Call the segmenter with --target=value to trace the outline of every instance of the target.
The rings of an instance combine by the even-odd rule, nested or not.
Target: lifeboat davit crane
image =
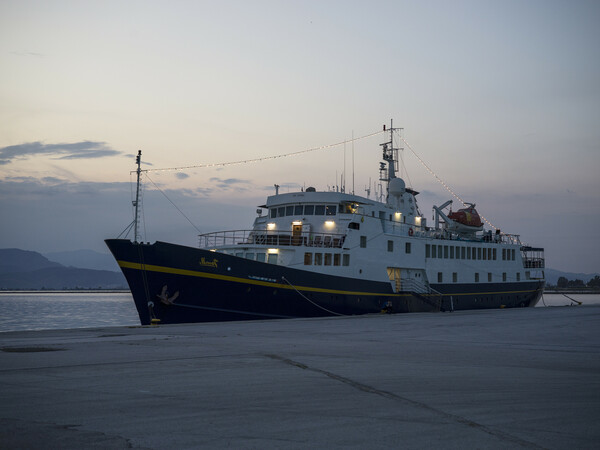
[[[440,218],[446,225],[446,230],[460,234],[473,234],[483,229],[483,223],[478,213],[475,208],[476,205],[472,203],[465,203],[466,207],[454,212],[450,211],[447,216],[442,210],[453,203],[451,199],[440,206],[433,206],[435,213],[435,221],[436,229],[439,229]]]

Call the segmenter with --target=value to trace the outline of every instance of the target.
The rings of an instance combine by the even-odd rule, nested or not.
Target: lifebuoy
[[[413,236],[414,233],[412,228],[409,228],[408,233],[409,236]]]

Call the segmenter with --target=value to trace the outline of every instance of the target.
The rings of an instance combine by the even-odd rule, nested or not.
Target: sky
[[[19,248],[43,253],[84,249],[107,252],[102,240],[118,236],[133,219],[131,199],[135,191],[135,153],[143,151],[143,238],[197,246],[197,233],[251,227],[258,206],[280,185],[283,193],[310,186],[324,191],[338,184],[345,173],[346,189],[360,195],[377,180],[383,134],[335,146],[329,145],[376,133],[386,124],[404,128],[403,177],[417,191],[420,209],[431,222],[431,207],[453,198],[416,158],[411,149],[463,200],[477,204],[478,211],[503,232],[521,235],[522,242],[545,249],[547,267],[568,272],[600,273],[600,26],[600,2],[594,1],[227,1],[54,1],[6,0],[0,2],[0,248]],[[288,154],[323,147],[314,151],[252,163],[197,167]]]

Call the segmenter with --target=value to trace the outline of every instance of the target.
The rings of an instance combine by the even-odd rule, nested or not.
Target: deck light
[[[267,230],[274,230],[276,228],[276,224],[272,222],[271,223],[267,223]]]
[[[267,251],[268,254],[278,254],[279,250],[280,249],[274,248],[269,248]]]
[[[333,228],[335,226],[335,222],[331,220],[327,220],[326,222],[325,220],[325,226],[328,228]]]

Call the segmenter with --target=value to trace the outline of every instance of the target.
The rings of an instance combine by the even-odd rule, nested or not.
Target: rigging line
[[[416,153],[410,145],[404,138],[400,137],[400,138],[404,143],[407,147],[419,161],[437,180],[445,189],[465,206],[468,204],[457,194],[436,174]],[[496,230],[499,229],[495,226],[486,218],[479,212],[480,217],[491,227]]]
[[[404,148],[402,148],[400,153],[401,157],[399,156],[400,161],[405,173],[406,173],[406,178],[407,176],[409,182],[409,186],[414,186],[411,179],[403,157],[403,152]],[[402,140],[403,140],[402,136],[400,134],[400,129],[396,130],[397,138],[397,139]]]
[[[146,173],[145,175],[151,182],[154,186],[179,212],[199,233],[203,233],[202,232],[187,216],[166,194],[166,193],[161,190],[154,181],[150,178],[148,174]]]
[[[374,133],[369,134],[359,137],[345,140],[337,143],[316,147],[289,153],[264,157],[252,159],[218,163],[211,163],[178,167],[167,168],[147,169],[141,171],[143,172],[149,172],[170,171],[190,169],[198,168],[217,167],[250,163],[259,162],[285,157],[294,156],[319,150],[331,148],[367,138],[383,133],[383,131],[379,131]]]

